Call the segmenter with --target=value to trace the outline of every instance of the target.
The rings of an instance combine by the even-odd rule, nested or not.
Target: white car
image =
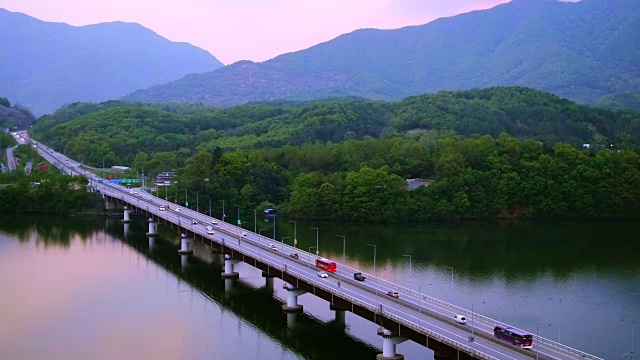
[[[195,225],[199,223],[195,220],[192,220],[192,224]]]
[[[454,318],[455,322],[459,323],[460,324],[466,324],[467,321],[465,316],[464,315],[457,314]]]
[[[269,243],[269,248],[274,251],[277,251],[277,248],[275,244],[271,243],[270,245]]]
[[[207,229],[207,234],[212,235],[214,235],[214,233],[213,229]]]
[[[218,221],[215,219],[213,219],[212,222],[213,225],[218,225]]]
[[[164,211],[165,210],[165,206],[163,205],[159,207],[160,212],[161,211]]]
[[[328,274],[327,273],[323,271],[319,271],[318,274],[319,277],[324,278],[328,278]]]

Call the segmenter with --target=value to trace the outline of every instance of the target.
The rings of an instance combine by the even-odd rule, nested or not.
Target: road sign
[[[241,220],[238,219],[237,222],[237,223],[240,227],[241,223]]]
[[[186,201],[185,204],[186,207],[190,206],[188,205],[188,201]]]

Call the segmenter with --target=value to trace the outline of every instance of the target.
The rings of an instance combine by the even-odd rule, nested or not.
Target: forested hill
[[[627,93],[622,93],[606,96],[598,99],[591,103],[592,106],[596,107],[621,110],[628,109],[633,109],[640,110],[640,90],[635,92]]]
[[[130,176],[143,171],[151,176],[175,168],[180,189],[237,205],[242,214],[277,206],[281,215],[294,218],[373,222],[417,222],[446,219],[470,219],[502,217],[640,219],[640,111],[615,112],[582,106],[550,94],[524,88],[493,88],[412,97],[395,103],[357,99],[324,102],[294,103],[285,108],[286,103],[245,105],[222,109],[196,105],[110,102],[103,104],[75,104],[39,120],[32,130],[32,136],[84,163],[99,166],[126,165],[132,168]],[[429,179],[429,185],[408,192],[406,179]],[[512,131],[519,136],[542,140],[518,139],[501,131]],[[177,189],[173,185],[167,192],[172,195]],[[561,139],[571,144],[556,143]]]
[[[0,96],[0,131],[5,128],[12,130],[20,130],[27,129],[31,124],[35,122],[35,118],[30,110],[18,104],[12,104],[9,99]]]
[[[222,66],[218,60],[206,51],[186,43],[171,42],[139,24],[118,22],[76,27],[61,23],[44,22],[20,13],[10,12],[0,8],[0,33],[4,35],[0,49],[0,94],[28,107],[37,115],[51,112],[63,105],[78,101],[104,101],[121,97],[135,90],[175,80],[192,73],[201,73],[214,70]]]
[[[171,83],[137,91],[123,98],[130,101],[161,102],[201,102],[223,106],[273,99],[314,99],[336,96],[352,95],[375,99],[396,100],[413,95],[440,91],[511,85],[526,86],[554,93],[562,97],[585,103],[612,93],[640,90],[640,48],[636,45],[640,37],[640,0],[583,0],[579,2],[567,2],[540,0],[515,0],[486,11],[477,11],[434,21],[425,25],[389,30],[362,29],[301,51],[285,54],[263,63],[243,61],[206,74],[191,75]]]
[[[112,101],[101,104],[77,103],[41,118],[33,129],[33,136],[74,157],[83,157],[85,161],[95,163],[108,153],[114,163],[131,163],[138,152],[152,153],[182,150],[184,157],[198,149],[221,148],[227,150],[236,149],[267,148],[318,142],[341,142],[345,140],[399,136],[407,134],[436,132],[442,136],[459,136],[490,135],[497,138],[503,131],[520,138],[536,139],[550,146],[561,141],[580,147],[585,143],[614,145],[618,149],[634,149],[640,147],[640,112],[630,111],[615,112],[583,106],[548,93],[526,88],[510,87],[431,94],[412,97],[393,103],[360,99],[345,99],[341,101],[311,102],[304,106],[299,102],[288,108],[284,103],[243,105],[223,109],[194,104],[149,104]]]

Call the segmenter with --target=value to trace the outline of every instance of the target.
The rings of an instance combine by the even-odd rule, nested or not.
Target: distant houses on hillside
[[[415,178],[413,179],[406,179],[407,186],[407,190],[414,190],[422,186],[427,186],[431,185],[434,181],[433,179],[423,179]]]
[[[171,184],[171,179],[177,174],[173,171],[166,171],[159,173],[154,180],[154,185],[157,186],[170,186]]]

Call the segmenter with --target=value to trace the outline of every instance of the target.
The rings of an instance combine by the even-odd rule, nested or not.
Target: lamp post
[[[242,227],[240,217],[240,205],[238,204],[236,204],[237,208],[237,225],[240,227]]]
[[[535,347],[536,351],[536,360],[540,359],[539,358],[539,346],[538,348],[539,340],[539,330],[540,326],[536,326],[536,343],[534,347]],[[544,326],[547,327],[548,327],[552,325],[551,323],[546,325]]]
[[[343,239],[343,252],[342,263],[344,264],[346,260],[346,236],[339,235],[335,235],[338,237],[342,237]]]
[[[409,264],[410,274],[410,278],[409,282],[412,283],[412,256],[410,255],[403,255],[401,256],[408,257],[409,259]]]
[[[187,189],[180,189],[180,191],[184,190],[185,192],[185,207],[188,208],[188,196]]]
[[[309,248],[309,253],[308,251],[309,257],[309,268],[310,270],[310,266],[312,262],[312,260],[310,256],[311,256],[311,250],[312,248],[316,248],[317,249],[317,246],[312,246],[310,247]],[[316,251],[317,254],[317,250]]]
[[[451,269],[451,278],[450,295],[450,300],[453,304],[453,290],[454,272],[454,268],[449,266],[445,266],[443,267]]]
[[[273,239],[275,242],[276,238],[276,219],[278,218],[274,216],[273,219]]]
[[[289,237],[283,237],[281,240],[281,242],[284,246],[284,240],[288,238],[291,238]],[[284,261],[284,247],[281,252],[280,250],[281,254],[281,256],[283,259]]]
[[[373,264],[374,266],[374,277],[376,280],[377,282],[376,260],[376,256],[377,246],[373,244],[367,244],[368,246],[372,246],[374,249],[374,260]],[[375,287],[375,291],[376,299],[378,296],[378,288],[377,283]]]
[[[294,223],[294,248],[296,247],[297,243],[297,222],[295,221],[289,221],[287,222]]]
[[[424,286],[429,286],[432,284],[424,284],[419,286],[419,293],[421,305],[423,303],[423,299],[421,289]],[[419,313],[422,314],[422,306],[419,306]]]
[[[469,340],[471,342],[475,342],[474,333],[475,326],[474,325],[474,307],[476,304],[477,303],[473,303],[472,306],[472,331],[471,336]],[[482,302],[478,304],[484,304],[485,302],[486,301],[482,301]]]
[[[211,216],[211,197],[209,196],[204,195],[202,196],[208,198],[209,202],[209,211],[208,213],[210,218]]]
[[[222,202],[222,222],[226,221],[224,220],[226,216],[225,211],[225,200],[218,200]]]
[[[316,230],[316,255],[319,256],[319,246],[318,239],[319,229],[317,228],[311,228],[312,230]]]
[[[254,232],[256,232],[257,224],[257,211],[254,207]]]
[[[634,337],[635,325],[635,321],[634,319],[630,320],[630,321],[632,325],[631,332],[631,350],[629,353],[622,355],[624,356],[628,354],[634,354],[635,349],[634,348]],[[624,317],[621,321],[625,321]]]
[[[562,342],[561,341],[561,325],[562,307],[562,299],[560,298],[549,297],[548,299],[551,300],[555,300],[559,301],[559,306],[558,325],[558,343]]]

